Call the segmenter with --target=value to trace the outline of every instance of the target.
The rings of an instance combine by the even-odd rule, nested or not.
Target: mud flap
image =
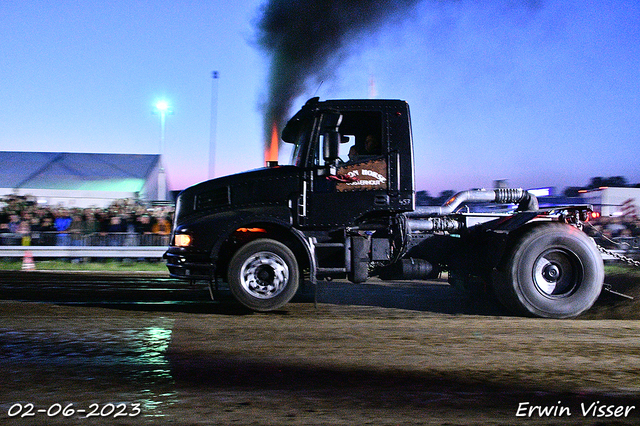
[[[369,272],[370,254],[371,241],[370,238],[362,236],[351,236],[351,269],[348,275],[348,279],[352,282],[357,283],[361,283],[367,280]]]

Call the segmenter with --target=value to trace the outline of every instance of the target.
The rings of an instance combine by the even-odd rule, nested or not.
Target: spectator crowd
[[[131,199],[114,201],[108,208],[70,208],[58,206],[47,206],[39,205],[34,197],[10,195],[0,198],[0,245],[40,245],[44,246],[57,245],[168,245],[174,208],[170,206],[146,206],[139,202]]]

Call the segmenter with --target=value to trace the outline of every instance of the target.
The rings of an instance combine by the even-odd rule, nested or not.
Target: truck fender
[[[216,263],[220,257],[220,252],[223,246],[238,229],[258,227],[274,227],[282,230],[288,233],[297,244],[301,247],[309,266],[310,272],[310,279],[314,285],[316,282],[316,266],[315,257],[313,254],[313,246],[310,240],[300,231],[292,227],[289,222],[270,216],[248,214],[240,216],[234,220],[219,234],[220,236],[216,241],[211,249],[210,256],[212,263]],[[278,232],[277,240],[281,240],[284,234]],[[301,250],[293,250],[296,254]]]

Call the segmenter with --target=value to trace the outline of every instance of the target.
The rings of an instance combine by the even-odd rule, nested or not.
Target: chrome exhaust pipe
[[[534,210],[538,208],[537,198],[521,188],[499,188],[490,190],[483,189],[473,190],[469,190],[457,193],[441,206],[418,206],[414,211],[406,213],[407,217],[416,218],[452,214],[460,205],[467,203],[475,203],[494,202],[498,204],[511,204],[516,203],[520,204],[519,210]],[[527,203],[522,206],[523,201]]]

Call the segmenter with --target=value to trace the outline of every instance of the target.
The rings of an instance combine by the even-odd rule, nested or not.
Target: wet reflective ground
[[[16,403],[35,405],[35,410],[42,409],[48,410],[54,404],[67,405],[72,402],[76,408],[90,410],[90,403],[105,404],[140,404],[140,417],[158,418],[164,415],[164,410],[174,393],[172,377],[165,354],[170,342],[173,320],[154,315],[96,310],[30,303],[5,302],[0,304],[1,319],[0,332],[0,367],[4,377],[4,383],[0,392],[0,419],[8,417],[10,408]],[[75,415],[66,419],[61,414],[53,418],[46,414],[36,412],[33,416],[13,417],[14,424],[50,424],[53,419],[70,425],[83,416]],[[21,414],[28,414],[26,407]],[[127,412],[132,413],[130,405]]]
[[[490,306],[474,312],[443,283],[388,285],[380,283],[357,286],[338,282],[318,288],[316,308],[310,293],[276,313],[254,315],[228,302],[210,302],[207,288],[156,276],[34,273],[0,273],[0,401],[0,424],[21,425],[80,424],[275,424],[507,424],[638,424],[640,408],[640,355],[639,322],[635,320],[591,320],[553,321],[503,317]],[[627,416],[584,415],[582,411],[595,405],[629,410]],[[518,410],[534,406],[547,407],[549,416],[517,416]]]

